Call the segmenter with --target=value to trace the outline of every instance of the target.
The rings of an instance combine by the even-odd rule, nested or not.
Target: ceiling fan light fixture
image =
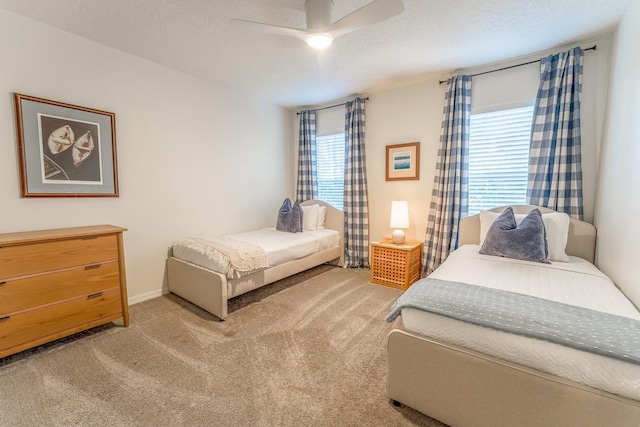
[[[331,45],[333,38],[329,34],[321,33],[312,34],[307,38],[307,42],[312,48],[317,49],[324,49]]]

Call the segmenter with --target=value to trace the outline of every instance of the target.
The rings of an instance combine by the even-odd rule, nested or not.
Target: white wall
[[[366,143],[370,222],[370,236],[373,241],[390,236],[392,230],[389,225],[392,200],[408,200],[411,228],[405,230],[408,239],[424,240],[438,149],[444,97],[444,89],[436,80],[369,95],[370,99],[366,105]],[[386,145],[420,142],[420,180],[386,181]]]
[[[407,238],[424,240],[438,149],[444,101],[445,85],[440,85],[438,79],[370,94],[366,106],[366,147],[370,221],[370,239],[375,240],[390,236],[392,230],[389,226],[391,200],[407,200],[409,204],[411,229],[406,230]],[[597,51],[586,51],[585,56],[582,102],[582,134],[584,202],[585,220],[592,221],[593,217],[599,146],[601,140],[605,98],[608,74],[609,39],[595,40]],[[537,91],[539,63],[479,76],[473,78],[473,109],[478,112],[499,108],[509,108],[533,103]],[[386,145],[420,141],[420,181],[385,181]],[[493,64],[461,72],[471,74],[537,59],[563,49],[554,49],[550,51],[512,60],[503,64]],[[342,108],[318,111],[318,128],[325,126],[327,121],[333,123],[345,112]],[[290,115],[294,120],[293,135],[297,142],[298,128],[297,117],[293,110]],[[583,47],[591,46],[591,42],[584,42]]]
[[[640,252],[640,222],[634,217],[640,210],[640,93],[640,28],[640,2],[636,1],[631,3],[619,27],[613,43],[610,89],[606,112],[605,127],[596,199],[595,224],[598,229],[598,239],[596,264],[640,307],[640,264],[637,259]]]
[[[241,93],[204,81],[19,16],[0,10],[0,96],[0,223],[0,232],[7,232],[108,223],[129,228],[124,237],[129,298],[135,301],[158,295],[162,292],[167,247],[176,239],[196,233],[226,233],[273,225],[282,199],[293,192],[291,118],[283,109]],[[12,92],[115,112],[120,198],[20,198],[18,166]]]

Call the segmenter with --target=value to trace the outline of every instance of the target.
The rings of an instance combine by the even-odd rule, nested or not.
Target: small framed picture
[[[419,180],[419,165],[420,157],[419,142],[413,142],[411,143],[399,144],[386,146],[386,181],[403,180]]]
[[[17,127],[17,140],[20,170],[21,192],[22,197],[118,197],[118,190],[115,127],[115,114],[107,112],[14,93]]]

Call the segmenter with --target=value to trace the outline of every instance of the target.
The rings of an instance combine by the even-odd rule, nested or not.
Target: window
[[[341,210],[343,209],[344,179],[345,157],[345,142],[343,133],[321,136],[316,137],[316,147],[318,190],[318,199],[326,202]]]
[[[528,176],[529,147],[533,114],[533,106],[525,107],[471,115],[470,128],[469,157],[469,215],[475,214],[482,210],[504,205],[517,204],[525,204]]]

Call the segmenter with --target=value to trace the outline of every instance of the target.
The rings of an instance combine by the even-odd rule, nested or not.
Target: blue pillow
[[[493,255],[522,260],[544,263],[548,263],[548,247],[542,215],[539,209],[534,209],[517,225],[513,209],[509,207],[497,217],[490,227],[480,250],[481,254]]]
[[[302,232],[303,216],[303,210],[301,205],[297,201],[292,205],[290,199],[286,198],[279,210],[277,219],[276,228],[277,230],[295,233],[298,232]]]

